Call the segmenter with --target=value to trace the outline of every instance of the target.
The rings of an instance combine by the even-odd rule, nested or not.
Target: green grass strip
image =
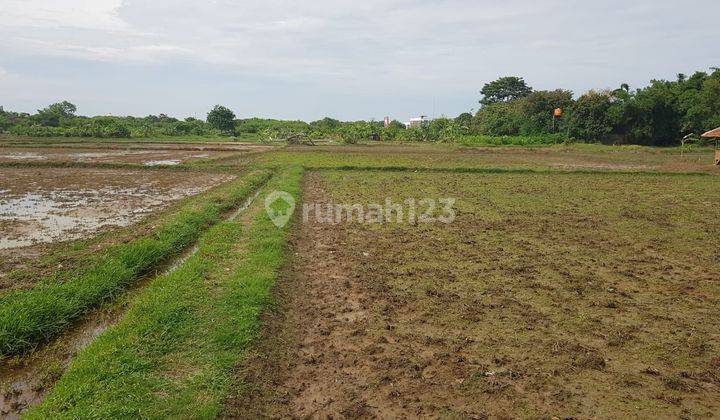
[[[151,237],[146,237],[112,247],[103,258],[97,258],[95,264],[80,271],[62,283],[40,281],[34,288],[8,293],[0,298],[0,354],[4,357],[20,353],[48,340],[62,332],[77,318],[122,291],[125,287],[159,267],[166,261],[196,241],[200,234],[221,220],[223,213],[236,207],[254,190],[269,178],[269,172],[252,172],[216,194],[210,194],[206,202],[180,211]]]
[[[43,403],[28,412],[27,418],[215,418],[221,413],[224,401],[231,391],[234,369],[259,333],[260,325],[259,317],[270,300],[270,292],[283,265],[289,228],[277,229],[262,209],[265,194],[261,195],[250,210],[252,222],[224,221],[212,228],[201,238],[199,251],[175,272],[156,278],[134,301],[123,319],[80,353]],[[283,171],[269,182],[267,191],[284,190],[299,199],[302,168],[294,168]]]

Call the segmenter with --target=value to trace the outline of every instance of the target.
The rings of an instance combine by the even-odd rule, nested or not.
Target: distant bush
[[[374,127],[372,123],[363,121],[357,121],[359,122],[345,123],[338,129],[340,136],[345,143],[350,144],[354,144],[360,141],[370,140],[374,133],[379,135],[379,128]]]
[[[503,77],[482,87],[481,108],[474,114],[466,112],[453,119],[439,118],[410,129],[394,120],[387,127],[376,121],[341,121],[330,117],[311,122],[256,118],[236,119],[232,110],[217,105],[208,115],[207,122],[191,118],[182,121],[164,114],[141,117],[85,117],[77,115],[75,105],[66,101],[55,103],[32,114],[5,111],[0,105],[0,132],[39,137],[66,136],[97,137],[210,136],[243,134],[245,138],[258,138],[262,140],[284,139],[298,135],[312,139],[330,139],[353,143],[372,140],[422,142],[457,142],[467,144],[506,144],[523,145],[556,144],[576,139],[587,142],[595,142],[660,146],[679,146],[689,134],[699,135],[720,125],[720,69],[713,68],[711,73],[697,72],[691,76],[679,74],[676,80],[653,80],[648,87],[633,90],[625,83],[615,90],[586,92],[575,100],[572,92],[561,89],[535,91],[521,77]]]
[[[12,124],[9,118],[1,113],[0,114],[0,132],[3,132],[12,127]]]
[[[78,126],[66,127],[57,127],[37,125],[23,125],[12,127],[9,132],[15,135],[35,137],[86,137],[109,138],[130,138],[131,132],[124,124],[114,121],[103,123],[90,123]]]
[[[286,132],[300,134],[300,133],[305,134],[309,133],[311,125],[303,121],[286,121],[271,119],[251,118],[249,119],[244,119],[236,120],[235,125],[235,131],[238,133],[251,133],[249,134],[261,133],[266,130],[269,130],[277,132]]]
[[[21,136],[42,137],[60,137],[65,136],[64,129],[56,127],[45,126],[39,125],[18,125],[10,128],[9,132],[12,134]]]

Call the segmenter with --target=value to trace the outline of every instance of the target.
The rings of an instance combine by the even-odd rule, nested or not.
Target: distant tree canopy
[[[606,137],[613,132],[618,116],[617,112],[612,112],[614,107],[616,107],[615,98],[611,92],[604,92],[590,91],[578,99],[574,106],[573,111],[568,121],[571,136],[583,139],[601,139]]]
[[[483,106],[473,118],[470,133],[497,136],[530,135],[545,135],[556,131],[580,140],[593,141],[611,140],[637,144],[658,145],[677,145],[683,137],[691,133],[698,134],[720,126],[720,69],[712,69],[712,73],[698,72],[689,77],[680,74],[675,81],[654,80],[646,87],[632,91],[626,83],[613,91],[591,91],[574,100],[571,92],[566,90],[544,91],[533,91],[518,77],[505,77],[485,85],[482,102]],[[553,121],[553,108],[563,108],[563,118]]]
[[[473,122],[473,117],[471,113],[466,112],[461,114],[457,117],[456,116],[455,121],[458,125],[469,128],[472,126]]]
[[[341,121],[331,118],[326,117],[321,120],[315,121],[309,124],[312,128],[323,131],[332,131],[338,129],[342,125]]]
[[[228,108],[217,104],[207,115],[207,122],[213,127],[225,133],[234,133],[235,129],[235,114]]]
[[[573,92],[566,90],[559,89],[552,91],[535,91],[518,100],[518,107],[521,117],[520,134],[525,135],[539,134],[556,132],[562,129],[557,125],[563,122],[561,120],[553,123],[553,113],[556,108],[569,109],[573,104]]]
[[[77,106],[67,101],[54,103],[32,114],[10,111],[0,106],[0,132],[35,137],[101,137],[208,136],[232,134],[263,139],[286,139],[300,134],[311,139],[331,139],[351,142],[376,138],[404,141],[457,141],[468,135],[500,137],[492,139],[501,145],[511,140],[523,144],[554,143],[570,139],[652,145],[679,145],[682,139],[691,134],[697,135],[720,126],[720,69],[713,68],[710,73],[698,72],[690,76],[679,74],[675,80],[654,80],[646,87],[634,90],[624,83],[614,90],[598,91],[592,90],[575,98],[572,92],[563,89],[534,91],[521,77],[504,77],[486,84],[482,90],[482,107],[474,115],[466,111],[454,119],[440,118],[422,126],[406,129],[403,123],[393,120],[387,128],[379,121],[342,121],[328,117],[311,122],[256,118],[238,119],[230,109],[218,105],[209,112],[205,121],[191,117],[180,119],[163,114],[140,117],[101,116],[91,117],[77,115]],[[552,116],[555,108],[563,108],[563,115],[560,119]],[[511,139],[503,137],[520,136]]]
[[[34,118],[41,125],[57,127],[61,124],[62,120],[74,117],[77,110],[75,105],[67,101],[52,104],[45,108],[38,111]]]
[[[498,103],[504,103],[511,102],[529,95],[533,89],[527,85],[523,78],[517,77],[503,77],[485,85],[480,92],[484,97],[479,101],[483,105],[490,105]]]

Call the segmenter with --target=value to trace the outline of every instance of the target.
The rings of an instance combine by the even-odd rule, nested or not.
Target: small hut
[[[702,135],[702,137],[707,138],[712,138],[716,139],[715,161],[715,165],[720,165],[720,148],[718,148],[718,139],[720,139],[720,127],[715,129],[707,132]]]

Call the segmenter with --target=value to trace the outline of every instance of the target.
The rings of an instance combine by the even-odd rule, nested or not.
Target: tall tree
[[[235,133],[235,114],[228,108],[217,104],[207,115],[207,122],[213,127],[225,133]]]
[[[34,117],[35,120],[42,125],[58,127],[63,120],[73,118],[77,109],[75,105],[67,101],[60,102],[52,104],[45,108],[37,111],[39,112]]]
[[[523,78],[511,76],[512,77],[503,77],[495,81],[485,84],[480,93],[484,96],[479,102],[483,105],[489,105],[497,103],[507,103],[524,97],[528,95],[532,92],[532,88],[526,84]]]

